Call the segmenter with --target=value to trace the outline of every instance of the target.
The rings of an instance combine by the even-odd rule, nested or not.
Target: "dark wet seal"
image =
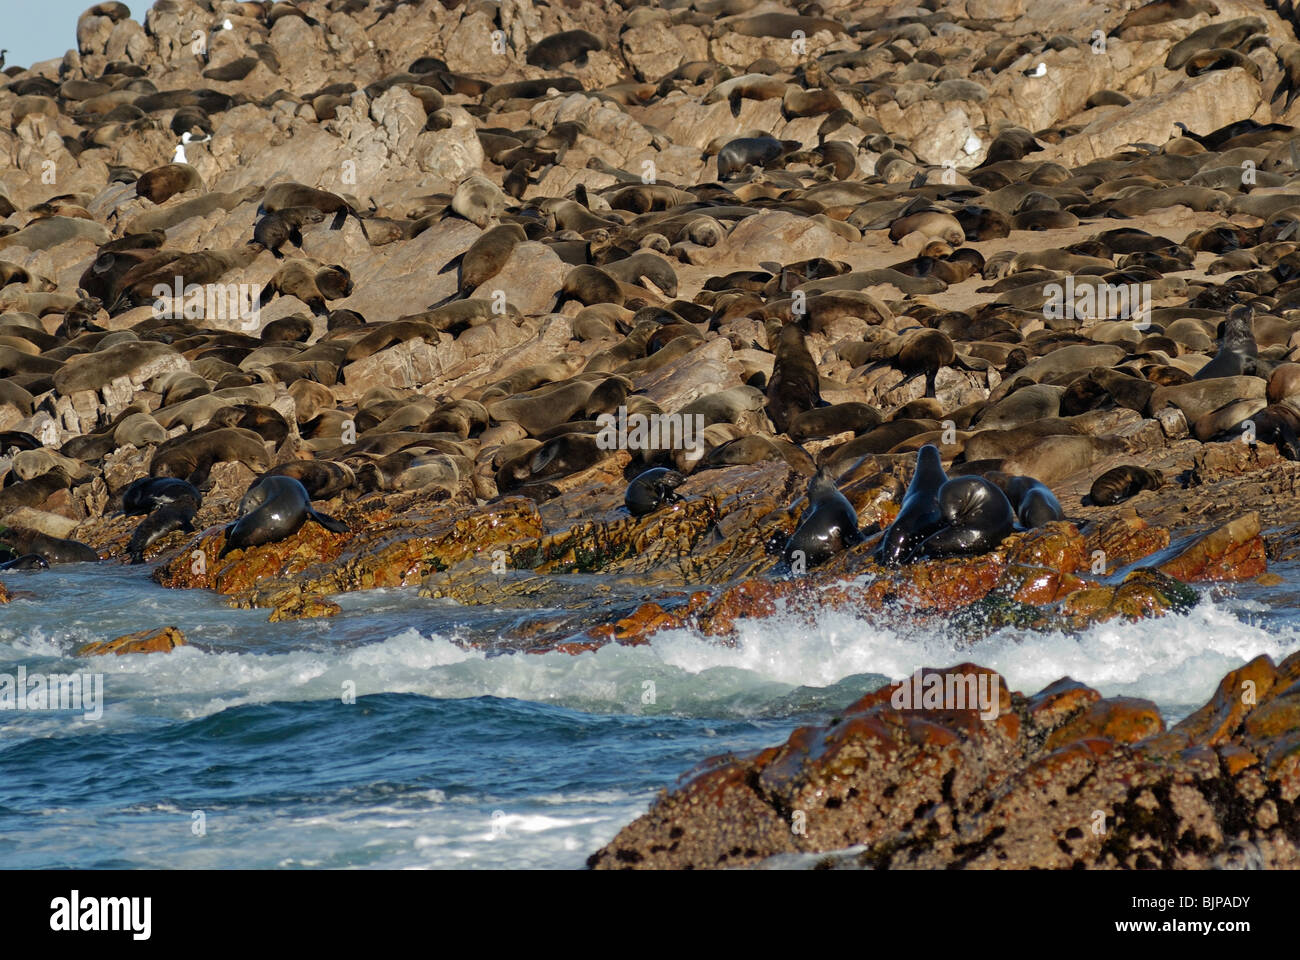
[[[224,557],[231,551],[280,541],[296,533],[307,520],[312,520],[334,532],[345,533],[351,529],[344,522],[317,512],[312,508],[310,498],[304,485],[293,477],[272,475],[264,477],[255,482],[240,502],[240,518],[227,528],[226,541],[218,557]]]
[[[1009,499],[997,485],[982,476],[969,475],[948,479],[939,491],[938,504],[944,526],[924,540],[917,551],[919,555],[928,558],[980,555],[993,549],[1015,530],[1015,516]]]
[[[876,551],[876,560],[889,567],[910,561],[923,541],[943,526],[943,515],[939,510],[938,493],[948,478],[944,472],[938,448],[931,444],[927,444],[918,451],[916,469],[905,493],[900,511],[886,532]]]
[[[677,471],[661,467],[656,467],[639,474],[627,487],[624,500],[626,508],[635,517],[645,516],[669,504],[682,501],[682,497],[675,492],[676,488],[685,482],[685,478]]]
[[[865,539],[859,528],[856,513],[849,501],[838,489],[832,477],[825,470],[819,470],[809,480],[807,487],[808,504],[795,531],[785,546],[782,556],[783,562],[794,570],[802,559],[805,570],[824,562],[834,555],[859,543]]]

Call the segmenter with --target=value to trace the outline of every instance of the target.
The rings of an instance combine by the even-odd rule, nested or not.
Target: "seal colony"
[[[1291,3],[1127,0],[1111,9],[1002,0],[782,4],[757,0],[462,2],[455,0],[158,0],[149,8],[97,3],[76,21],[75,46],[57,61],[2,68],[0,115],[0,606],[57,564],[119,565],[168,589],[208,589],[278,620],[339,615],[331,594],[386,586],[520,613],[513,626],[456,641],[498,652],[586,651],[675,628],[726,641],[745,617],[894,614],[977,641],[1000,626],[1063,631],[1186,610],[1198,597],[1186,583],[1251,580],[1300,548],[1293,496],[1300,454],[1300,51]],[[1211,796],[1244,769],[1251,802],[1281,804],[1274,782],[1294,759],[1240,764],[1260,744],[1246,738],[1226,756]],[[1054,684],[1020,736],[1026,757],[1054,742],[1055,697],[1092,702]],[[675,837],[600,863],[689,856]],[[1113,779],[1096,778],[1097,798],[1119,830]],[[951,803],[951,778],[907,809]],[[1259,689],[1287,689],[1296,672],[1284,664]],[[1028,804],[1006,820],[1042,834]],[[889,808],[865,782],[856,803]],[[975,846],[957,848],[943,862],[966,864]],[[890,767],[909,791],[927,781]]]
[[[1008,538],[1070,522],[1087,533],[1130,508],[1194,493],[1205,449],[1225,447],[1238,459],[1300,459],[1300,129],[1290,121],[1298,50],[1290,23],[1262,4],[1147,3],[1104,14],[1066,10],[1007,35],[1023,4],[782,6],[742,1],[611,7],[607,23],[586,0],[563,8],[480,4],[160,0],[145,11],[99,3],[78,19],[76,47],[60,60],[4,70],[0,130],[10,161],[0,178],[0,539],[15,569],[69,562],[156,562],[157,579],[207,543],[220,570],[275,545],[326,536],[367,558],[376,517],[399,502],[470,519],[521,508],[554,535],[591,524],[693,525],[683,545],[732,542],[732,560],[695,564],[695,576],[715,585],[737,575],[794,576],[847,555],[888,568],[991,553]],[[769,500],[766,513],[725,499],[742,488]]]

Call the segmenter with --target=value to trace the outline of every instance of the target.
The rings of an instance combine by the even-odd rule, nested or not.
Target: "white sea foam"
[[[1188,613],[1141,621],[1103,623],[1073,635],[1006,628],[974,644],[947,630],[867,621],[836,610],[823,611],[811,622],[789,612],[738,623],[738,642],[727,646],[687,628],[661,632],[646,645],[627,648],[614,643],[592,653],[509,654],[493,656],[457,645],[450,637],[404,628],[377,643],[332,649],[295,649],[271,653],[205,651],[191,646],[163,655],[95,658],[92,665],[105,673],[106,724],[144,717],[194,719],[244,704],[339,699],[346,694],[408,693],[443,699],[489,696],[552,704],[594,713],[726,717],[765,715],[815,691],[855,677],[861,682],[841,697],[846,703],[858,689],[906,676],[920,666],[942,667],[969,660],[999,671],[1013,688],[1030,693],[1065,675],[1098,688],[1105,695],[1145,696],[1177,714],[1206,701],[1225,672],[1261,653],[1279,659],[1300,647],[1300,630],[1281,621],[1266,627],[1240,618],[1243,603],[1205,600]],[[60,655],[57,640],[37,630],[0,640],[0,662],[49,658],[43,669],[86,669],[87,661]],[[71,732],[70,717],[23,718],[9,734]]]

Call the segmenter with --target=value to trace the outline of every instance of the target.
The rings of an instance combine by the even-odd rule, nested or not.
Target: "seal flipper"
[[[915,557],[929,559],[971,555],[983,552],[980,548],[982,531],[968,527],[948,525],[933,533],[918,544],[914,552]]]
[[[225,541],[222,548],[218,554],[218,559],[222,559],[229,553],[237,549],[243,549],[245,545],[233,543],[231,538],[233,533],[239,522],[238,518],[226,526],[224,531]]]
[[[846,549],[866,541],[868,538],[858,526],[850,526],[840,530],[841,542]]]
[[[898,557],[893,563],[887,561],[877,561],[886,566],[901,564],[910,564],[926,557],[925,549],[930,539],[950,529],[950,525],[940,517],[936,521],[928,523],[920,522],[912,534],[902,543]],[[881,548],[885,547],[887,541],[882,539]]]
[[[1288,461],[1300,461],[1300,440],[1295,433],[1288,428],[1279,429],[1279,437],[1277,443],[1278,450]]]
[[[49,569],[49,564],[44,557],[38,554],[26,554],[0,563],[0,570],[18,570]]]
[[[1300,461],[1300,438],[1292,427],[1284,421],[1279,420],[1268,434],[1259,436],[1263,441],[1275,443],[1278,451],[1285,459],[1292,461]]]
[[[772,556],[783,557],[790,540],[793,538],[793,534],[786,534],[778,530],[764,542],[764,551],[767,555]]]
[[[351,528],[345,522],[318,512],[313,509],[309,509],[308,514],[309,518],[315,521],[319,524],[327,529],[337,533],[351,533]]]

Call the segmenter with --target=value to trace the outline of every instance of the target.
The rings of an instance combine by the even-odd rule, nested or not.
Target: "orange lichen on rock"
[[[150,653],[167,653],[180,646],[188,645],[184,635],[178,628],[171,626],[153,630],[144,630],[105,641],[94,642],[83,645],[77,652],[77,656],[95,656],[111,654],[120,655]]]
[[[1238,581],[1250,579],[1266,571],[1267,565],[1264,543],[1260,535],[1261,524],[1258,512],[1250,512],[1197,537],[1158,567],[1161,571],[1185,582],[1216,581]]]

